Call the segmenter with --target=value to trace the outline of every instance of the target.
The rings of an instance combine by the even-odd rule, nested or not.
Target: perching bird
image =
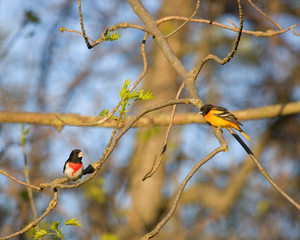
[[[242,126],[242,122],[241,124],[236,117],[225,108],[223,107],[217,106],[210,104],[204,104],[200,109],[200,113],[203,115],[204,119],[212,125],[216,127],[231,128],[233,128],[241,132],[244,137],[248,140],[250,140],[250,137],[239,127]]]
[[[93,173],[95,169],[90,165],[85,169],[83,169],[82,158],[84,155],[82,151],[78,149],[76,149],[72,151],[67,161],[65,162],[63,170],[64,175],[70,180],[75,181],[81,179],[82,175]]]

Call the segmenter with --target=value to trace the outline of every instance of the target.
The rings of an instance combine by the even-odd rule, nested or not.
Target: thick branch
[[[158,27],[156,22],[148,11],[144,7],[140,1],[141,0],[128,0],[133,10],[136,14],[142,21],[145,25],[147,29],[149,29],[154,36],[156,42],[160,47],[165,56],[170,63],[174,69],[182,79],[188,92],[190,97],[195,99],[199,99],[202,105],[202,101],[199,96],[193,80],[186,68],[185,68],[181,62],[177,57],[170,46],[167,40]],[[198,107],[200,108],[200,104]]]
[[[300,101],[283,104],[279,104],[236,111],[231,111],[240,121],[272,118],[276,117],[300,113]],[[53,113],[40,113],[16,112],[0,111],[0,122],[5,123],[13,123],[32,124],[52,126],[60,130],[65,124],[58,120]],[[153,116],[144,116],[134,123],[132,127],[142,127],[165,126],[169,125],[170,118],[169,114],[160,114]],[[67,122],[78,126],[86,124],[91,124],[97,122],[104,118],[92,116],[84,116],[77,114],[59,114],[60,117]],[[196,123],[206,123],[201,116],[194,113],[177,113],[174,117],[173,125],[178,125]],[[97,127],[108,127],[113,128],[117,125],[115,120],[110,119],[100,124],[94,126]],[[128,116],[121,124],[120,127],[123,127],[131,120],[132,116]]]

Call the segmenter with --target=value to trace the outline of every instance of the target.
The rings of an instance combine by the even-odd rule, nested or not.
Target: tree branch
[[[142,237],[141,240],[147,240],[154,237],[156,235],[157,235],[160,230],[173,215],[176,209],[184,189],[186,185],[192,177],[201,166],[207,162],[217,154],[222,151],[226,151],[227,147],[227,144],[223,144],[214,150],[204,158],[196,164],[193,168],[187,175],[181,184],[179,188],[171,208],[168,213],[156,226],[153,230]],[[219,130],[218,130],[218,131],[222,132]]]
[[[11,238],[19,235],[24,233],[29,230],[33,227],[34,227],[44,218],[56,207],[58,195],[57,189],[52,189],[54,190],[54,194],[53,198],[50,202],[47,208],[43,214],[38,218],[19,231],[7,236],[1,237],[0,236],[0,240],[10,239]]]
[[[65,124],[56,118],[54,113],[43,113],[35,112],[31,113],[27,112],[16,112],[0,111],[0,123],[15,123],[32,124],[50,126],[54,126],[59,132],[65,125],[74,126],[107,127],[114,128],[116,125],[116,121],[112,119],[107,119],[103,122],[103,118],[94,116],[84,116],[77,114],[58,114],[59,117],[69,124]],[[278,104],[255,108],[251,108],[232,112],[240,121],[252,120],[274,118],[274,117],[283,116],[300,113],[300,101],[296,102],[292,102],[284,104]],[[132,127],[141,127],[164,126],[168,126],[170,119],[168,114],[160,114],[155,116],[144,116],[134,123]],[[205,123],[204,119],[195,113],[175,113],[173,124],[178,125],[196,123],[201,124]],[[124,127],[133,117],[129,116],[120,124],[120,128]],[[96,122],[101,122],[103,123],[93,124]]]

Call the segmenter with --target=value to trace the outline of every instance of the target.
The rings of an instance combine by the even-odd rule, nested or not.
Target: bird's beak
[[[202,114],[202,111],[200,111],[197,113],[198,115]]]
[[[82,158],[84,156],[83,152],[79,152],[78,155],[79,158]]]

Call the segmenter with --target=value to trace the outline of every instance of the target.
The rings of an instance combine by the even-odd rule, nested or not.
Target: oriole
[[[236,117],[225,108],[223,107],[217,106],[210,104],[204,104],[200,109],[199,113],[203,115],[204,119],[212,125],[216,127],[231,128],[233,128],[241,132],[242,135],[248,140],[250,140],[250,137],[239,127],[242,126],[242,122],[241,124]]]

